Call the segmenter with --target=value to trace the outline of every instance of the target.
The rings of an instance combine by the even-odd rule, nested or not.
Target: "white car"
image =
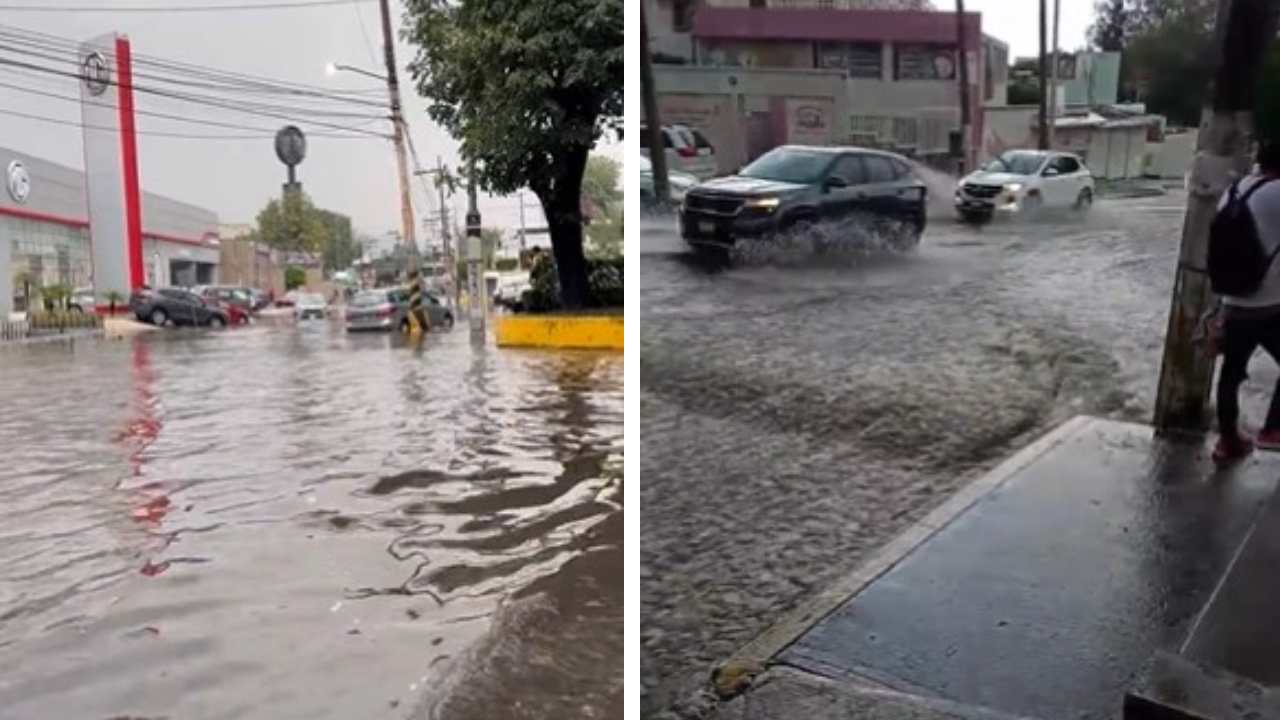
[[[668,171],[677,171],[689,174],[701,180],[709,179],[715,176],[718,168],[715,149],[702,132],[684,125],[663,125],[662,130]],[[649,134],[646,126],[642,124],[641,131],[641,155],[649,157]]]
[[[994,213],[1015,213],[1026,210],[1032,211],[1045,207],[1073,208],[1084,210],[1091,206],[1094,195],[1094,178],[1079,156],[1067,152],[1032,150],[1010,150],[994,159],[977,171],[960,179],[955,194],[955,207],[963,218],[973,220],[989,219]]]
[[[700,183],[698,178],[689,174],[668,169],[668,179],[670,203],[676,207],[683,202],[686,191]],[[642,156],[639,161],[640,165],[640,187],[642,207],[650,207],[656,204],[657,199],[655,195],[652,168],[650,158]]]
[[[323,295],[316,293],[297,293],[294,297],[294,310],[295,316],[298,320],[317,319],[324,319],[328,312],[328,305]]]

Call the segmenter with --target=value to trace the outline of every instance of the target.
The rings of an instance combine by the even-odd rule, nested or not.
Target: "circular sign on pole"
[[[95,51],[85,56],[82,62],[82,79],[87,90],[93,95],[101,95],[107,88],[110,82],[110,74],[106,58],[99,52]]]
[[[290,167],[298,165],[305,158],[306,150],[306,140],[302,131],[297,126],[289,125],[278,130],[275,139],[275,151],[281,162]]]
[[[26,203],[30,190],[30,180],[29,175],[22,161],[14,160],[8,165],[7,174],[7,187],[9,194],[14,201],[20,204]]]

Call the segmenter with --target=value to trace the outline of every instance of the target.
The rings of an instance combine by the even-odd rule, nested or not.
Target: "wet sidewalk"
[[[1280,614],[1267,570],[1280,557],[1280,504],[1270,502],[1280,473],[1280,455],[1258,454],[1236,467],[1217,472],[1205,444],[1175,444],[1154,440],[1150,427],[1077,416],[968,486],[840,582],[751,642],[717,672],[717,690],[737,696],[719,709],[718,718],[762,720],[787,717],[952,718],[1120,718],[1127,695],[1170,684],[1154,676],[1157,656],[1163,652],[1216,670],[1226,657],[1249,657],[1226,669],[1267,683],[1280,668],[1276,653],[1249,628],[1271,627]]]

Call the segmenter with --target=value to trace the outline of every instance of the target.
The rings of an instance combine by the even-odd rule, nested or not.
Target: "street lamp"
[[[382,82],[387,82],[387,78],[374,72],[366,70],[353,66],[331,62],[326,65],[326,75],[333,77],[340,71],[347,71],[373,78]]]

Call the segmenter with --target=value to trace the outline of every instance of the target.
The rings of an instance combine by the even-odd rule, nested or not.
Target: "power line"
[[[233,99],[247,107],[252,107],[279,112],[287,112],[315,114],[341,118],[370,118],[387,119],[386,115],[372,115],[368,112],[358,112],[264,102],[259,100],[246,100],[242,98],[214,98],[212,99]],[[7,45],[0,43],[0,51],[7,51],[25,57],[34,57],[74,67],[74,71],[69,70],[78,80],[83,77],[76,60],[60,54],[52,54],[48,52],[37,52],[29,49]],[[203,87],[235,93],[239,92],[238,88],[199,82],[143,72],[133,72],[134,77],[144,78],[171,85]],[[381,103],[361,100],[360,104],[382,109]],[[210,99],[209,95],[189,94],[185,96],[199,100]],[[7,39],[0,32],[0,39]]]
[[[187,139],[218,140],[272,139],[275,135],[245,134],[236,135],[222,134],[197,134],[136,130],[136,134],[144,136]],[[115,127],[94,125],[2,108],[0,109],[1,114],[84,129],[100,130],[114,132],[118,132],[119,128]],[[316,136],[339,139],[349,139],[368,140],[368,137],[346,134],[311,134],[312,138]]]
[[[264,110],[252,110],[209,99],[141,86],[135,84],[131,86],[134,91],[146,94],[172,98],[194,103],[208,105],[238,112],[310,124],[331,129],[356,132],[383,138],[383,134],[353,127],[311,119],[302,120],[295,116]],[[50,74],[73,78],[78,80],[82,77],[77,73],[63,71],[34,64],[0,57],[0,65],[24,68]],[[119,82],[115,80],[106,80],[107,84],[119,86]]]
[[[367,29],[363,20],[363,17],[357,0],[351,0],[352,8],[357,17],[361,32],[371,64],[377,65],[377,59],[372,46]]]
[[[273,136],[276,130],[271,128],[254,127],[231,123],[225,123],[212,120],[204,120],[178,115],[135,109],[135,114],[189,123],[242,130],[251,130],[269,134]],[[39,90],[9,83],[0,82],[0,87],[12,89],[21,92],[72,102],[113,109],[120,109],[117,104],[84,100],[78,97],[63,95]],[[339,136],[336,132],[333,136]]]
[[[375,88],[345,91],[231,71],[217,70],[193,64],[170,60],[141,53],[132,53],[133,65],[145,66],[232,85],[237,88],[247,91],[273,92],[380,107],[381,103],[357,96],[380,90]],[[83,42],[17,27],[0,25],[0,36],[21,44],[43,50],[60,48],[78,54]],[[114,59],[114,53],[105,48],[100,50],[107,59]]]
[[[320,7],[340,5],[349,2],[370,2],[374,0],[301,0],[296,2],[274,2],[215,5],[163,6],[80,6],[58,5],[0,4],[0,11],[58,13],[63,12],[138,13],[161,12],[165,13],[186,12],[257,11]]]

